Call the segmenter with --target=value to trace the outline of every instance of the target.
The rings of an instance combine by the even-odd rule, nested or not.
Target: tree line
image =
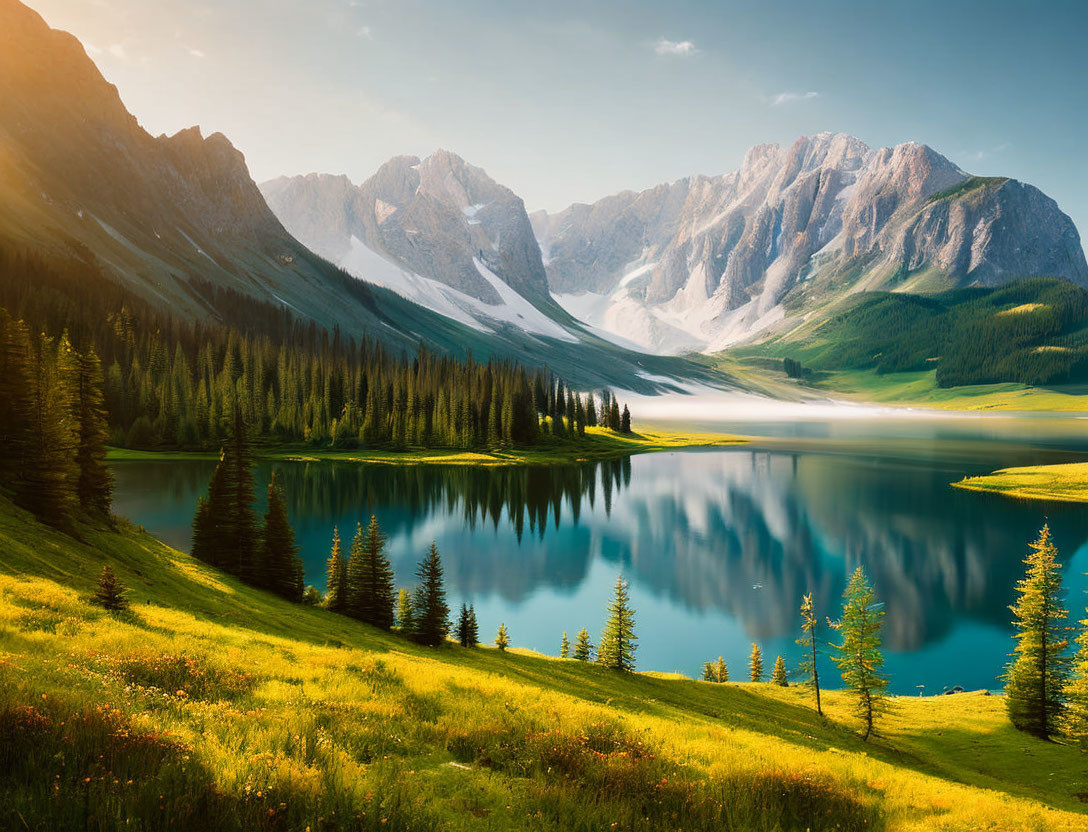
[[[103,403],[101,365],[93,349],[75,350],[66,332],[55,338],[32,330],[24,321],[14,320],[0,308],[0,438],[0,486],[11,494],[16,503],[51,525],[69,528],[75,519],[103,520],[109,518],[112,493],[112,477],[106,465],[107,419]]]
[[[379,342],[354,339],[291,316],[286,310],[195,279],[185,287],[218,315],[217,321],[188,320],[157,310],[106,279],[88,264],[0,250],[0,305],[36,333],[66,334],[79,351],[100,356],[110,443],[127,447],[216,448],[229,437],[234,410],[239,408],[254,439],[281,442],[306,442],[344,447],[435,447],[466,448],[523,445],[584,435],[586,428],[601,426],[623,433],[631,430],[631,413],[607,391],[596,396],[572,391],[545,369],[530,369],[504,361],[475,362],[470,353],[463,362],[420,347],[416,355],[394,354]]]

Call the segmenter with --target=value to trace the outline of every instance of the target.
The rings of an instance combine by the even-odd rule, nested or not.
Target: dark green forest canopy
[[[216,322],[183,320],[151,308],[74,259],[47,261],[33,255],[0,254],[0,306],[35,331],[67,333],[75,345],[96,350],[105,373],[103,388],[112,444],[134,447],[216,448],[226,436],[230,413],[237,401],[254,436],[259,440],[355,447],[471,447],[533,444],[550,437],[567,438],[599,423],[617,430],[630,429],[613,398],[602,397],[599,412],[592,396],[576,395],[546,369],[529,369],[511,362],[493,360],[485,364],[438,355],[421,346],[413,356],[370,340],[356,341],[312,324],[298,322],[282,309],[196,280],[189,285],[219,316]]]
[[[874,293],[863,296],[854,307],[826,322],[806,344],[780,343],[770,348],[771,353],[786,356],[816,370],[875,370],[879,374],[936,369],[937,382],[941,387],[1007,382],[1041,385],[1088,380],[1088,291],[1062,279],[1036,278],[1014,282],[996,289],[970,288],[929,295],[898,293]]]

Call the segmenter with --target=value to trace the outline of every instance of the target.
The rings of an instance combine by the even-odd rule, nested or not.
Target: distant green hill
[[[1010,383],[1038,386],[1088,381],[1088,291],[1063,280],[1039,278],[1014,282],[997,289],[963,289],[928,295],[883,292],[860,295],[854,306],[822,323],[796,340],[781,340],[739,352],[787,358],[800,363],[802,376],[817,371],[871,370],[880,375],[935,370],[938,387]]]

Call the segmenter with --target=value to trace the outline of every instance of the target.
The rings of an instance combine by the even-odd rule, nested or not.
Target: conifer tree
[[[470,604],[468,610],[468,634],[469,646],[474,647],[479,643],[479,638],[478,623],[473,604]]]
[[[703,668],[702,681],[712,682],[716,681],[714,662],[704,662]]]
[[[1016,646],[1005,676],[1006,683],[1005,696],[1009,717],[1016,728],[1043,739],[1051,737],[1059,728],[1062,716],[1063,692],[1068,676],[1068,661],[1064,654],[1068,646],[1065,621],[1067,611],[1064,606],[1058,551],[1052,542],[1048,525],[1044,525],[1025,559],[1026,575],[1017,585],[1018,599],[1010,608],[1014,615]]]
[[[366,538],[361,523],[357,522],[357,526],[350,549],[346,570],[344,612],[348,615],[359,620],[364,620],[368,610],[367,585]]]
[[[405,588],[401,588],[398,594],[396,618],[397,618],[397,625],[402,634],[410,635],[413,627],[413,619],[412,596],[410,592]]]
[[[31,340],[28,328],[24,322],[11,320],[4,310],[0,308],[0,402],[4,403],[0,410],[0,435],[3,439],[3,453],[0,453],[0,482],[12,486],[17,480],[23,463],[32,453],[31,425],[33,412]]]
[[[344,612],[346,601],[347,573],[347,563],[343,556],[341,540],[339,535],[338,528],[334,526],[331,549],[327,564],[327,586],[324,601],[326,607],[331,611],[340,613]]]
[[[126,597],[126,590],[108,563],[103,569],[100,575],[96,591],[93,597],[93,602],[110,611],[123,611],[129,609],[129,603]]]
[[[587,629],[583,627],[576,636],[576,641],[573,653],[573,658],[579,661],[588,662],[592,660],[594,647],[590,640],[590,637]]]
[[[285,497],[278,473],[274,472],[268,486],[267,499],[267,511],[265,515],[259,564],[260,582],[263,587],[291,601],[301,602],[303,590],[302,581],[302,564],[300,560],[293,530],[289,522]]]
[[[1071,677],[1065,688],[1065,707],[1063,730],[1068,739],[1080,747],[1082,751],[1088,751],[1088,612],[1085,619],[1080,622],[1081,630],[1076,640],[1078,649],[1073,661]]]
[[[763,677],[763,665],[761,649],[758,644],[753,642],[749,660],[750,682],[761,682]]]
[[[468,608],[466,604],[462,603],[461,606],[457,625],[455,629],[455,634],[459,643],[463,647],[476,646],[470,640],[470,629]]]
[[[376,517],[372,515],[366,534],[363,550],[362,569],[360,575],[358,607],[360,619],[374,626],[387,630],[392,627],[394,620],[394,577],[392,567],[385,553],[385,537],[381,531]]]
[[[77,432],[78,447],[76,458],[78,477],[76,488],[79,501],[83,510],[100,516],[109,516],[113,484],[112,475],[106,463],[106,443],[108,439],[107,416],[104,407],[102,388],[103,380],[101,365],[92,349],[86,353],[74,355],[74,369],[72,410]]]
[[[803,597],[800,611],[802,622],[802,637],[795,642],[806,649],[801,661],[801,670],[807,683],[813,687],[815,695],[816,707],[818,714],[822,715],[822,711],[817,659],[817,628],[818,624],[811,593]]]
[[[832,658],[839,667],[843,682],[854,693],[856,701],[855,712],[865,725],[864,740],[868,739],[873,729],[875,719],[884,709],[887,681],[881,671],[883,660],[881,649],[881,633],[884,611],[866,577],[863,569],[859,566],[852,575],[845,591],[842,617],[831,625],[842,634],[842,644],[832,646],[838,654]]]
[[[246,425],[240,403],[234,404],[233,423],[221,464],[225,464],[225,485],[227,496],[223,518],[226,527],[223,552],[227,561],[226,570],[253,584],[258,582],[255,572],[257,547],[259,539],[254,503],[254,481],[252,472],[253,458]]]
[[[626,403],[623,408],[620,423],[620,432],[626,434],[631,434],[631,416]]]
[[[560,658],[569,658],[571,646],[567,635],[567,631],[563,631],[560,649]]]
[[[786,668],[784,660],[782,656],[778,655],[775,662],[772,673],[771,682],[776,685],[784,687],[788,686],[788,681]]]
[[[443,643],[447,635],[449,610],[446,602],[441,561],[436,545],[432,543],[428,553],[421,562],[416,573],[419,583],[413,602],[413,633],[416,640],[422,644],[430,646],[437,646]]]
[[[505,652],[509,644],[509,639],[507,629],[505,623],[501,623],[499,627],[495,642],[497,649],[501,652]]]
[[[598,662],[610,668],[623,671],[631,671],[635,668],[634,656],[637,646],[637,637],[634,631],[634,610],[631,609],[627,583],[620,574],[617,579],[614,597],[609,606],[609,618],[601,637],[601,642],[598,654]]]
[[[728,682],[729,676],[727,664],[720,655],[713,666],[714,672],[714,680],[718,683],[723,683]]]

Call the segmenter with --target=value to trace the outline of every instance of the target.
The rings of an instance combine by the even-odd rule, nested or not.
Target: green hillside
[[[120,531],[81,527],[77,539],[49,529],[0,497],[0,827],[7,829],[339,830],[344,829],[700,829],[1083,830],[1088,812],[1088,757],[1061,745],[1036,741],[1010,728],[1001,698],[978,694],[894,700],[874,742],[859,741],[845,696],[828,694],[826,722],[814,715],[807,690],[760,684],[713,684],[657,674],[624,674],[535,654],[454,647],[430,650],[321,610],[285,603],[224,576],[121,522]],[[115,616],[87,603],[94,577],[108,561],[131,589],[132,611]]]
[[[882,376],[933,371],[939,388],[1008,383],[1039,386],[1088,381],[1088,292],[1066,281],[1039,278],[1014,282],[997,289],[964,289],[928,295],[883,292],[862,294],[849,309],[796,336],[736,352],[741,357],[770,356],[801,362],[804,379],[819,384],[830,373],[870,371]]]

